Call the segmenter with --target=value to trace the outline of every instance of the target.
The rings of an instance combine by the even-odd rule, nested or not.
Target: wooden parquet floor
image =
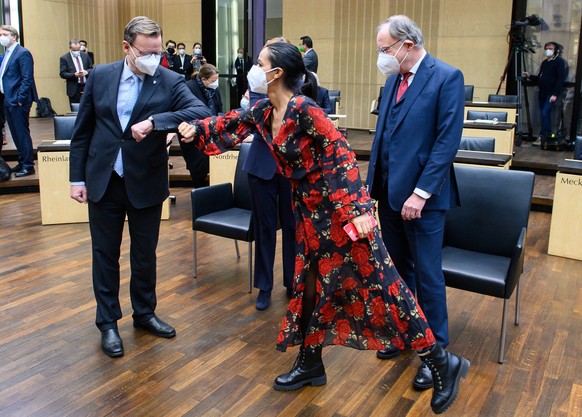
[[[257,291],[247,294],[246,250],[237,261],[232,241],[201,234],[199,238],[199,278],[192,279],[192,246],[189,189],[173,189],[178,204],[172,207],[171,220],[162,222],[158,256],[158,314],[178,329],[175,339],[161,339],[133,329],[128,294],[128,239],[123,240],[121,264],[122,278],[121,302],[125,316],[119,324],[126,354],[114,360],[101,353],[98,332],[93,323],[95,306],[91,286],[90,238],[87,224],[41,226],[38,193],[0,195],[0,232],[5,243],[0,249],[0,416],[419,416],[430,416],[430,391],[416,392],[410,384],[420,361],[410,352],[390,361],[378,361],[373,353],[337,347],[323,349],[328,382],[324,387],[305,387],[295,392],[277,392],[270,387],[274,377],[292,367],[297,347],[283,354],[273,349],[287,300],[281,281],[281,266],[278,258],[275,265],[276,280],[271,309],[261,312],[253,307]],[[550,213],[531,212],[525,271],[522,277],[522,310],[520,326],[508,325],[506,362],[501,366],[497,362],[502,300],[452,289],[448,290],[451,342],[450,349],[467,357],[473,366],[455,404],[445,414],[451,416],[581,416],[582,410],[582,262],[547,255]]]

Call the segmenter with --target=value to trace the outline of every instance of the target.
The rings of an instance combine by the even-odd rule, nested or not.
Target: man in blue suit
[[[4,95],[4,106],[5,116],[18,152],[18,164],[12,170],[17,178],[35,174],[33,148],[29,125],[29,115],[32,103],[38,99],[34,78],[34,67],[32,55],[28,50],[18,44],[19,33],[13,26],[3,25],[0,29],[0,44],[7,48],[0,66],[0,90]]]
[[[448,321],[446,301],[446,290],[442,269],[441,255],[445,214],[446,210],[460,202],[452,164],[461,139],[464,114],[464,79],[460,71],[433,57],[425,51],[423,36],[417,25],[406,16],[392,16],[377,28],[378,68],[388,76],[379,109],[379,116],[369,164],[367,183],[372,197],[378,200],[378,212],[383,239],[397,269],[411,290],[415,293],[439,344],[445,348],[448,344]],[[412,384],[418,389],[429,389],[433,384],[429,368],[422,364]],[[385,359],[397,356],[400,351],[385,350],[377,352],[378,358]]]
[[[97,303],[96,324],[101,332],[101,348],[108,356],[118,357],[124,354],[122,341],[118,331],[117,322],[122,316],[118,295],[120,287],[120,248],[125,220],[127,215],[131,243],[130,252],[130,295],[133,312],[133,326],[161,337],[170,338],[176,335],[175,329],[156,316],[156,250],[163,202],[169,195],[166,135],[177,127],[181,121],[205,118],[210,115],[205,105],[192,95],[185,84],[183,76],[159,66],[162,47],[162,31],[158,24],[150,19],[140,16],[131,20],[125,29],[122,47],[126,56],[124,60],[94,67],[86,83],[72,137],[70,151],[70,165],[71,197],[81,203],[88,203],[93,261],[93,288]]]

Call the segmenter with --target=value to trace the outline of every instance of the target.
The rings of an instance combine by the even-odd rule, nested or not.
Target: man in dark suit
[[[82,52],[86,52],[88,55],[93,65],[97,64],[96,63],[95,60],[94,53],[88,50],[87,43],[87,41],[85,40],[80,40],[81,47],[80,50]]]
[[[178,73],[183,75],[185,77],[186,81],[190,80],[192,74],[194,70],[192,63],[190,62],[193,56],[186,54],[185,45],[184,43],[178,43],[177,47],[178,53],[172,56],[174,61],[173,66],[173,70]]]
[[[70,160],[71,197],[82,204],[88,201],[93,260],[93,286],[97,303],[96,324],[102,333],[101,346],[105,353],[113,358],[124,354],[123,346],[116,324],[122,316],[118,295],[120,283],[119,257],[125,219],[127,215],[131,241],[130,258],[131,273],[130,288],[134,327],[148,331],[157,336],[169,338],[175,336],[176,330],[156,316],[156,249],[163,201],[168,197],[168,155],[166,147],[166,134],[177,127],[181,121],[203,118],[209,115],[204,105],[191,94],[180,75],[159,66],[162,44],[162,31],[158,24],[148,18],[141,16],[133,19],[126,25],[122,46],[126,56],[124,60],[95,67],[86,85],[71,141]]]
[[[445,284],[443,275],[441,254],[445,214],[446,210],[458,204],[459,198],[452,163],[459,146],[463,126],[464,110],[464,80],[461,72],[426,53],[422,34],[417,25],[405,16],[393,16],[377,27],[378,67],[386,75],[390,75],[386,82],[379,110],[379,117],[369,163],[367,182],[372,197],[378,200],[378,212],[384,241],[397,269],[411,290],[415,293],[439,344],[445,348],[448,344],[448,322]],[[434,384],[429,368],[422,364],[412,384],[419,389],[428,389]],[[400,351],[384,350],[377,353],[378,357],[385,359],[396,356]]]
[[[0,29],[0,44],[7,48],[0,66],[0,91],[4,96],[4,106],[5,116],[18,152],[18,164],[12,170],[17,178],[35,174],[33,148],[29,125],[29,115],[32,102],[38,100],[34,77],[34,65],[32,55],[28,50],[17,43],[19,38],[18,32],[13,26],[3,25]]]
[[[251,196],[255,243],[255,254],[254,287],[260,289],[256,302],[256,309],[261,310],[269,309],[274,281],[273,267],[275,258],[277,228],[280,223],[282,232],[282,259],[283,281],[288,296],[292,296],[295,261],[295,220],[293,212],[292,192],[290,182],[281,173],[267,143],[259,137],[252,141],[243,169],[248,175],[249,186],[251,190]],[[257,101],[266,97],[266,95],[250,91],[250,105],[254,106]]]
[[[313,49],[313,44],[312,39],[308,36],[304,36],[300,38],[300,46],[304,53],[303,59],[305,67],[312,72],[317,73],[318,65],[318,57],[316,53]]]
[[[239,48],[237,51],[237,57],[236,57],[233,65],[234,71],[236,75],[236,88],[237,92],[235,96],[235,102],[243,96],[247,89],[247,75],[252,67],[252,59],[246,55],[243,48]]]
[[[60,77],[66,80],[66,92],[70,103],[79,103],[90,71],[92,70],[93,66],[88,54],[85,52],[81,52],[81,45],[79,40],[73,39],[69,41],[69,52],[60,57]]]

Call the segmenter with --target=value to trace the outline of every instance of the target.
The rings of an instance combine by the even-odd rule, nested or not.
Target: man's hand
[[[187,143],[189,143],[193,141],[196,130],[195,126],[190,124],[186,122],[182,122],[178,127],[178,130],[180,134],[183,138],[182,137],[182,142]]]
[[[405,201],[401,212],[401,216],[403,220],[412,220],[417,218],[421,218],[421,212],[427,200],[423,198],[414,193]]]
[[[70,197],[80,203],[86,203],[87,201],[87,191],[86,186],[82,185],[75,185],[70,187]]]
[[[557,96],[556,95],[552,95],[549,100],[550,103],[555,103],[557,99]]]
[[[141,142],[147,135],[153,131],[153,126],[152,122],[148,120],[143,121],[135,124],[131,126],[132,136],[137,142]]]

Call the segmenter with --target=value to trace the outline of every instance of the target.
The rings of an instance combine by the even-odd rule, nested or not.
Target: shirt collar
[[[134,75],[141,79],[142,83],[144,81],[145,75],[139,75],[134,73],[130,68],[127,62],[127,60],[130,58],[126,57],[124,61],[124,66],[121,77],[122,82],[127,80]]]
[[[425,57],[427,53],[426,50],[424,50],[422,55],[412,68],[408,71],[412,74],[413,77],[416,73],[421,63]]]
[[[18,44],[18,42],[15,42],[13,45],[5,49],[9,52],[12,53]]]

